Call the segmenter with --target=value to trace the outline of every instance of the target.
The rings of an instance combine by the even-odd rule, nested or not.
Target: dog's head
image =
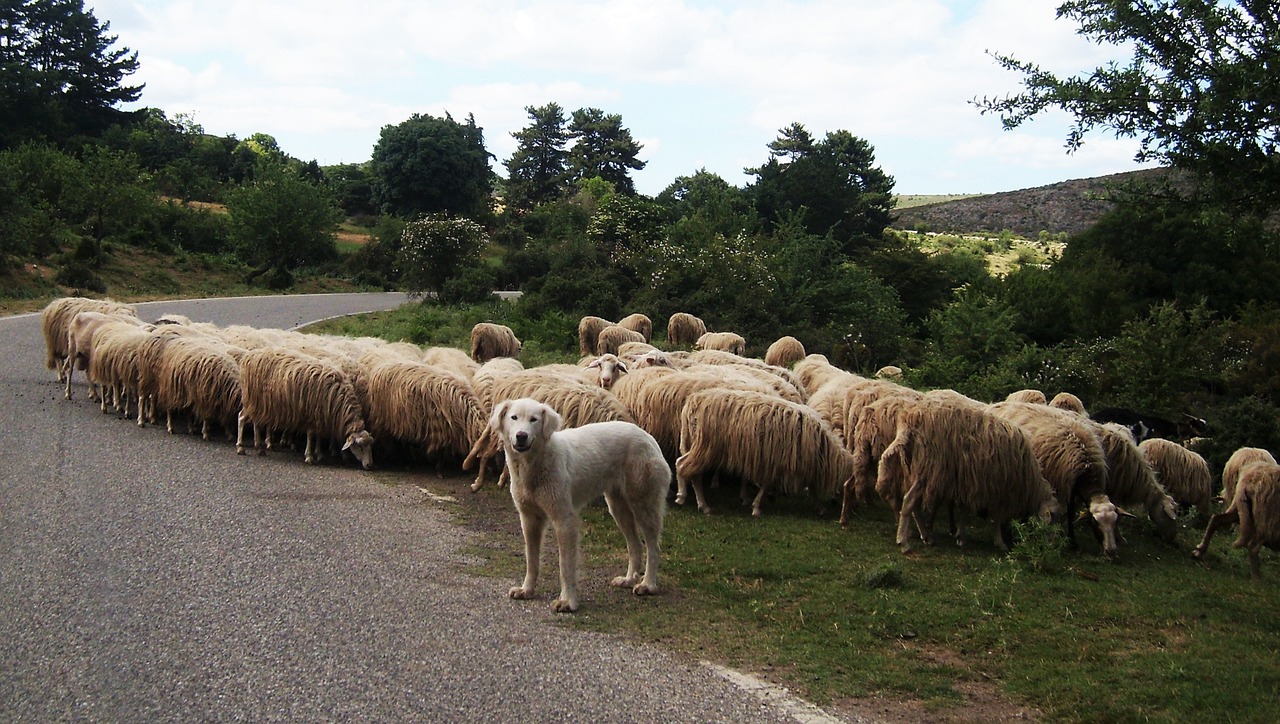
[[[531,398],[503,401],[495,409],[490,420],[490,424],[503,440],[507,447],[518,453],[529,452],[538,442],[543,442],[562,427],[562,418],[554,409]]]

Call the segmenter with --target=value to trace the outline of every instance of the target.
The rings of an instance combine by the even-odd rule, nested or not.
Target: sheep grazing
[[[896,436],[881,456],[880,475],[896,475],[905,481],[906,490],[899,513],[896,541],[904,553],[911,551],[907,533],[915,514],[920,513],[918,525],[922,542],[931,543],[933,514],[940,506],[955,505],[972,514],[984,513],[995,527],[995,546],[1001,551],[1008,551],[1003,529],[1011,520],[1035,516],[1048,521],[1061,510],[1050,484],[1043,478],[1027,435],[1014,424],[974,406],[928,397],[904,408],[898,415]]]
[[[783,336],[769,346],[764,357],[764,362],[769,365],[789,368],[797,362],[805,358],[806,354],[803,344],[793,336]]]
[[[1139,449],[1130,431],[1126,426],[1116,423],[1101,424],[1090,423],[1102,445],[1108,464],[1107,494],[1117,506],[1143,505],[1162,538],[1171,544],[1177,538],[1177,505],[1156,479],[1154,472]]]
[[[521,343],[510,327],[492,323],[483,322],[475,324],[471,332],[470,345],[470,358],[480,364],[496,357],[518,357],[522,347]]]
[[[1140,443],[1139,449],[1156,475],[1157,480],[1180,506],[1196,506],[1200,523],[1204,522],[1212,511],[1213,487],[1213,477],[1208,464],[1202,456],[1174,442],[1160,438],[1151,438]]]
[[[921,393],[906,388],[885,394],[857,410],[856,415],[845,413],[846,445],[851,451],[854,459],[853,475],[844,489],[840,525],[846,528],[851,512],[856,506],[867,501],[873,489],[888,503],[896,516],[900,508],[902,498],[906,491],[904,486],[905,480],[898,476],[879,474],[879,464],[884,451],[897,435],[897,417],[903,409],[924,397]]]
[[[465,352],[457,348],[433,346],[421,351],[421,361],[432,366],[441,367],[468,379],[473,378],[481,365],[475,361]],[[506,354],[505,358],[514,358]]]
[[[732,332],[708,332],[697,339],[695,346],[703,350],[716,350],[728,352],[742,356],[746,355],[746,343],[744,337]]]
[[[599,331],[594,354],[599,355],[611,354],[617,355],[622,345],[629,343],[647,343],[642,333],[617,325],[611,325]]]
[[[94,338],[99,331],[110,325],[127,325],[145,329],[149,326],[135,317],[122,314],[106,314],[89,311],[75,313],[67,326],[67,340],[65,346],[65,357],[59,372],[60,379],[65,378],[65,399],[71,400],[72,380],[76,368],[87,369],[92,351]],[[94,387],[90,385],[90,400],[96,399]]]
[[[809,354],[805,358],[794,364],[792,370],[810,395],[814,394],[822,386],[836,380],[842,380],[846,383],[864,378],[832,365],[824,355],[818,354]]]
[[[1234,499],[1235,488],[1242,470],[1246,465],[1255,462],[1277,463],[1276,458],[1267,450],[1254,447],[1243,447],[1236,450],[1229,458],[1223,467],[1222,478],[1223,490],[1221,496],[1224,502],[1228,504]]]
[[[1047,403],[1047,397],[1042,391],[1034,389],[1023,389],[1011,393],[1006,397],[1006,401],[1013,402],[1017,402],[1043,405]]]
[[[1065,410],[1083,416],[1087,414],[1084,406],[1080,398],[1073,394],[1065,391],[1056,394],[1048,403],[1050,407]]]
[[[464,458],[487,424],[488,411],[481,403],[467,378],[445,368],[418,362],[382,362],[368,371],[368,398],[367,426],[372,436],[383,441],[396,440],[406,444],[421,446],[427,456],[437,459],[442,455]]]
[[[595,355],[600,331],[614,323],[604,318],[593,316],[584,316],[580,321],[578,326],[579,352],[580,356]]]
[[[366,470],[373,468],[372,451],[374,437],[366,429],[363,412],[350,378],[337,367],[304,354],[279,347],[248,351],[240,360],[242,384],[241,412],[238,418],[236,452],[244,455],[244,424],[251,421],[254,426],[253,446],[262,455],[263,434],[269,429],[287,432],[306,432],[305,462],[314,463],[318,458],[319,443],[325,440],[342,442],[342,450],[351,452]]]
[[[176,411],[189,411],[193,421],[200,420],[202,439],[210,440],[210,423],[222,424],[225,434],[234,431],[241,403],[240,367],[233,354],[243,354],[243,350],[233,349],[218,340],[175,338],[164,347],[160,357],[155,407],[167,411],[166,428],[169,433],[173,433],[172,414]]]
[[[1224,512],[1211,517],[1201,542],[1192,552],[1192,558],[1199,559],[1203,557],[1215,532],[1225,525],[1239,525],[1239,534],[1232,547],[1245,549],[1248,554],[1251,579],[1261,580],[1259,552],[1263,545],[1273,550],[1280,550],[1280,465],[1268,462],[1252,462],[1242,469],[1230,504]]]
[[[683,312],[676,312],[670,316],[667,331],[667,340],[669,345],[676,346],[693,346],[701,336],[707,332],[706,324],[699,317]]]
[[[1085,420],[1074,414],[1039,403],[1005,401],[989,406],[990,412],[1019,426],[1029,437],[1042,474],[1054,489],[1055,496],[1063,509],[1068,539],[1073,547],[1077,545],[1074,527],[1076,509],[1083,506],[1091,518],[1105,555],[1114,555],[1117,548],[1118,511],[1106,493],[1108,471],[1106,458],[1100,442]]]
[[[98,300],[80,297],[63,297],[52,301],[41,311],[41,325],[46,347],[46,367],[57,372],[59,382],[65,381],[63,375],[67,354],[68,327],[77,313],[87,311],[113,315],[136,316],[136,312],[133,307],[106,300]]]
[[[650,318],[643,314],[637,313],[633,313],[620,320],[616,325],[642,334],[644,343],[648,343],[652,340],[653,324]]]
[[[763,497],[776,486],[785,494],[798,494],[806,490],[820,505],[834,498],[852,472],[852,457],[817,414],[804,405],[786,401],[769,394],[751,391],[712,389],[690,395],[681,413],[680,454],[675,465],[678,489],[676,504],[684,504],[688,484],[692,482],[699,511],[710,513],[703,491],[702,478],[705,473],[716,471],[730,472],[759,487],[752,504],[752,516],[760,516]]]

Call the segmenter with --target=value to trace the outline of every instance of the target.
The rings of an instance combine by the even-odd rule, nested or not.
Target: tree
[[[518,142],[516,150],[505,164],[509,174],[504,201],[508,207],[525,210],[563,195],[568,187],[569,135],[562,107],[553,102],[541,107],[525,107],[532,123],[523,129],[511,134]]]
[[[96,135],[119,115],[113,106],[139,99],[143,86],[123,85],[124,78],[138,70],[137,54],[124,47],[114,48],[118,36],[108,34],[110,22],[99,22],[80,0],[8,0],[0,5],[0,148],[9,148],[25,140],[44,137],[59,143],[76,134]]]
[[[291,286],[291,269],[332,259],[336,254],[333,232],[342,215],[328,190],[306,181],[280,164],[263,164],[253,180],[230,192],[227,203],[232,236],[242,260],[257,267],[249,275],[249,281],[272,270],[271,286]]]
[[[458,123],[447,113],[445,118],[415,114],[401,124],[384,126],[373,152],[370,169],[373,179],[374,200],[388,213],[404,217],[439,212],[484,219],[491,213],[493,182],[493,174],[489,166],[491,155],[485,149],[482,130],[471,115],[465,124]]]
[[[1060,108],[1075,118],[1065,143],[1070,152],[1080,148],[1088,131],[1108,128],[1118,137],[1138,138],[1137,161],[1155,161],[1192,172],[1209,201],[1261,215],[1280,207],[1280,160],[1276,155],[1280,129],[1275,110],[1280,101],[1276,69],[1280,61],[1280,27],[1274,2],[1193,0],[1073,0],[1059,5],[1056,16],[1077,22],[1082,35],[1096,42],[1133,48],[1127,65],[1112,63],[1072,77],[1061,77],[1034,64],[1006,55],[994,55],[1000,66],[1023,74],[1021,93],[973,100],[982,113],[998,113],[1006,130],[1014,128],[1050,109]]]
[[[757,178],[750,191],[761,217],[774,227],[798,212],[803,212],[803,225],[808,233],[820,236],[830,234],[841,243],[842,251],[847,255],[876,242],[891,219],[893,179],[875,165],[874,150],[870,143],[843,130],[828,133],[823,141],[817,143],[800,123],[780,130],[779,138],[769,144],[771,158],[763,166],[746,170]]]
[[[438,300],[448,302],[445,292],[448,281],[459,277],[465,270],[481,265],[481,253],[488,242],[488,236],[480,225],[469,219],[453,217],[443,214],[430,214],[406,225],[403,232],[396,267],[407,291],[412,295],[431,294]]]
[[[574,141],[569,154],[569,165],[571,177],[576,181],[597,177],[609,182],[617,192],[631,195],[635,194],[634,184],[629,175],[629,170],[641,170],[646,166],[646,162],[639,160],[638,155],[642,146],[634,141],[629,130],[622,126],[620,114],[607,114],[596,108],[584,108],[573,112],[568,134]]]

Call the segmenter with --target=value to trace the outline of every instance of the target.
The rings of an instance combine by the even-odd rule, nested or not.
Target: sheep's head
[[[1114,556],[1117,550],[1117,528],[1120,515],[1118,509],[1106,495],[1095,495],[1090,500],[1087,514],[1090,518],[1091,524],[1102,546],[1104,554],[1108,556]]]
[[[606,354],[597,358],[588,365],[588,369],[599,369],[598,385],[607,390],[612,388],[617,379],[628,372],[626,364],[614,354]]]
[[[1049,524],[1059,519],[1062,511],[1061,506],[1055,497],[1049,495],[1042,500],[1036,516],[1044,523]]]
[[[1148,513],[1162,538],[1167,542],[1172,543],[1176,541],[1178,531],[1177,526],[1177,504],[1171,496],[1164,494],[1150,506]]]
[[[672,367],[671,358],[665,353],[657,350],[653,350],[642,355],[636,359],[634,363],[638,367]]]
[[[364,470],[371,470],[373,466],[373,451],[374,437],[366,430],[361,430],[347,436],[342,449],[344,451],[349,451],[361,464]]]

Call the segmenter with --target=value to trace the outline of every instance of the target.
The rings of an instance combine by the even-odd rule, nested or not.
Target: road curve
[[[207,442],[99,414],[79,383],[69,403],[44,361],[38,314],[0,319],[0,533],[0,711],[5,721],[319,721],[635,721],[639,722],[788,721],[810,717],[790,704],[757,694],[708,667],[619,637],[565,630],[548,610],[548,598],[524,603],[505,599],[507,583],[465,574],[470,535],[399,472],[364,472],[346,465],[305,466],[295,455],[237,456],[227,441]],[[310,295],[149,303],[137,305],[144,320],[169,311],[216,323],[288,328],[320,318],[397,306],[403,295]]]

